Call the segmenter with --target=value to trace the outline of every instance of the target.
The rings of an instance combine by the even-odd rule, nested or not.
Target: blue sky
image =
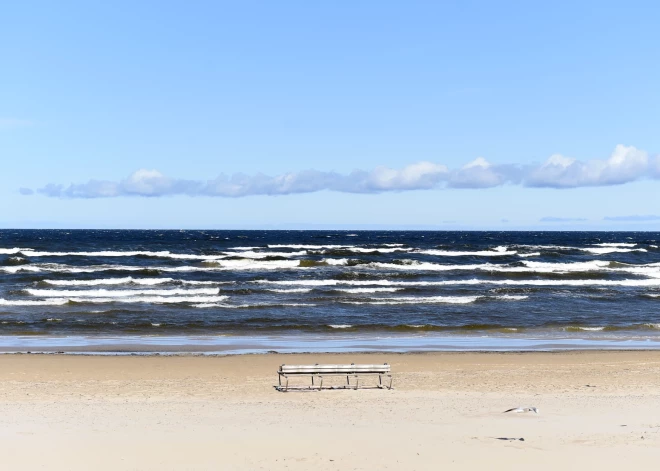
[[[26,0],[5,5],[0,20],[0,227],[234,228],[279,227],[420,227],[494,229],[660,229],[660,116],[660,37],[657,33],[658,2],[375,2],[256,2],[38,2]]]

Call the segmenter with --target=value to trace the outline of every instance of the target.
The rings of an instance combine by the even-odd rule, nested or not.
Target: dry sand
[[[576,469],[588,466],[603,469],[656,469],[660,455],[660,352],[570,352],[562,353],[468,353],[296,355],[253,355],[222,357],[119,357],[44,355],[0,355],[0,469],[97,470],[233,470],[386,469],[409,470],[466,469]],[[276,369],[280,363],[352,363],[391,363],[395,378],[395,390],[326,391],[278,393],[272,387],[277,382]],[[502,414],[505,409],[520,405],[539,406],[541,414]],[[497,438],[525,438],[516,441]]]

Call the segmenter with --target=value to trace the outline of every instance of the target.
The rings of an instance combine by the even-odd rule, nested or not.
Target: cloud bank
[[[66,185],[51,183],[35,191],[49,197],[72,198],[106,198],[124,196],[156,197],[174,195],[230,197],[241,197],[255,195],[283,195],[330,191],[366,194],[447,188],[477,189],[498,187],[509,184],[528,187],[564,189],[582,187],[616,185],[643,179],[660,179],[660,156],[650,157],[647,152],[631,146],[618,145],[609,158],[602,160],[581,161],[560,155],[553,155],[541,165],[523,165],[517,164],[495,165],[480,157],[458,169],[450,169],[444,165],[430,162],[418,162],[399,169],[378,167],[370,171],[356,170],[348,174],[314,170],[288,173],[276,176],[270,176],[259,173],[252,175],[241,174],[227,175],[223,174],[212,180],[187,180],[168,177],[155,170],[140,169],[121,181],[93,180],[83,183]],[[19,192],[28,196],[31,190],[23,187]]]
[[[568,222],[583,222],[588,220],[585,218],[560,217],[544,217],[539,220],[539,222],[561,223]]]
[[[641,222],[656,221],[660,221],[660,216],[656,215],[630,215],[628,216],[610,216],[603,218],[607,221],[630,222]]]

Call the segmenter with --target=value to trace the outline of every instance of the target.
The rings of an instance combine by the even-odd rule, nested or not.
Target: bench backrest
[[[327,364],[305,365],[283,365],[280,366],[279,373],[288,374],[319,374],[323,373],[330,374],[375,373],[382,374],[390,372],[390,365],[388,364],[377,365],[371,364]]]

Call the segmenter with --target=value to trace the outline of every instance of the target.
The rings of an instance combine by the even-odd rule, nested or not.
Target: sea
[[[554,232],[189,230],[0,230],[0,352],[60,352],[109,354],[172,353],[223,353],[290,352],[479,350],[498,351],[577,349],[660,349],[660,232]]]

